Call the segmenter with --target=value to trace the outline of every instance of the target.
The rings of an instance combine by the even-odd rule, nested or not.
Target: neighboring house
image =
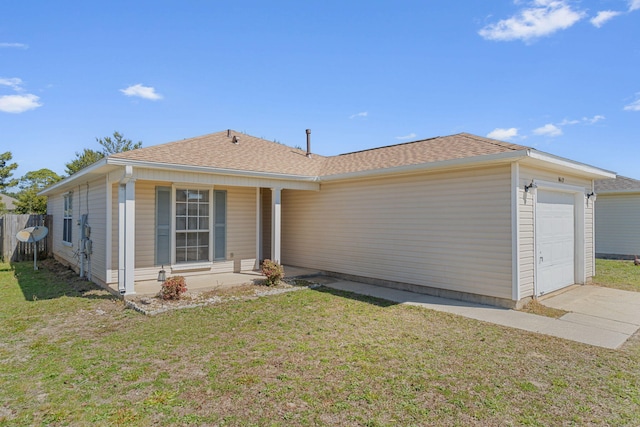
[[[16,199],[6,195],[2,194],[0,194],[0,202],[2,202],[6,211],[10,213],[14,211],[15,209],[15,205]]]
[[[598,195],[595,212],[596,222],[596,257],[603,258],[634,259],[634,255],[640,256],[640,181],[635,179],[622,176],[618,176],[614,179],[600,180],[595,181],[595,190]]]
[[[594,274],[593,203],[588,200],[595,179],[614,178],[613,173],[526,147],[463,133],[328,157],[229,130],[222,132],[112,155],[42,191],[48,198],[48,213],[54,216],[54,255],[68,264],[77,264],[78,254],[92,252],[88,260],[80,256],[79,269],[93,281],[105,285],[117,283],[122,294],[135,294],[135,282],[154,279],[163,265],[168,274],[190,276],[256,269],[261,259],[271,258],[287,265],[305,267],[378,284],[456,298],[512,307],[532,298],[577,283],[588,283]]]

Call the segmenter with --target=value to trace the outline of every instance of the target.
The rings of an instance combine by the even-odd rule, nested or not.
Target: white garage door
[[[536,220],[536,232],[538,259],[537,272],[538,272],[537,287],[538,296],[557,290],[575,283],[574,263],[575,255],[574,218],[574,194],[568,193],[538,190],[537,197]]]

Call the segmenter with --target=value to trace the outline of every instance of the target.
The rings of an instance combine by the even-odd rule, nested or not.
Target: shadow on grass
[[[323,285],[319,286],[320,287],[313,288],[315,291],[330,294],[336,296],[350,299],[362,302],[381,307],[388,307],[398,305],[399,303],[383,299],[365,295],[363,295],[352,292],[334,289]]]
[[[91,299],[118,299],[116,297],[92,282],[79,278],[77,274],[71,269],[62,265],[51,259],[48,259],[38,263],[38,270],[34,270],[33,263],[27,262],[14,262],[10,264],[10,269],[13,270],[19,286],[26,301],[33,301],[59,298],[64,296],[73,297],[79,297]]]

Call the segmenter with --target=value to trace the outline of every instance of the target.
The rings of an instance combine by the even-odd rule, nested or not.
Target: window
[[[63,242],[67,243],[72,244],[72,233],[73,211],[73,193],[67,193],[64,197],[64,202],[63,225]]]
[[[209,190],[176,189],[176,239],[175,254],[177,263],[205,261],[209,260],[210,223],[209,218],[210,201]]]

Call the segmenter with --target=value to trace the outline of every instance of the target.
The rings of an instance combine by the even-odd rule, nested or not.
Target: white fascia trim
[[[508,161],[514,161],[529,156],[530,150],[519,150],[514,151],[456,159],[424,163],[380,169],[369,170],[332,175],[320,177],[320,182],[333,181],[347,179],[371,177],[382,175],[408,173],[449,168],[470,165],[477,165],[497,163]]]
[[[87,167],[82,169],[76,173],[43,190],[38,193],[39,196],[46,196],[51,193],[55,193],[58,188],[65,187],[70,183],[83,177],[84,176],[96,171],[106,165],[107,165],[107,158],[104,158]]]
[[[585,173],[603,178],[614,178],[617,176],[615,172],[610,171],[591,166],[586,164],[573,161],[546,153],[535,151],[530,151],[529,156],[530,158],[542,161],[563,167],[573,169],[579,172]]]
[[[221,168],[187,165],[143,161],[118,159],[108,158],[106,164],[120,166],[128,166],[150,169],[173,170],[191,172],[227,175],[257,178],[265,178],[283,180],[304,181],[315,182],[319,179],[315,176],[310,176],[287,174],[281,174],[269,172],[261,172]]]

